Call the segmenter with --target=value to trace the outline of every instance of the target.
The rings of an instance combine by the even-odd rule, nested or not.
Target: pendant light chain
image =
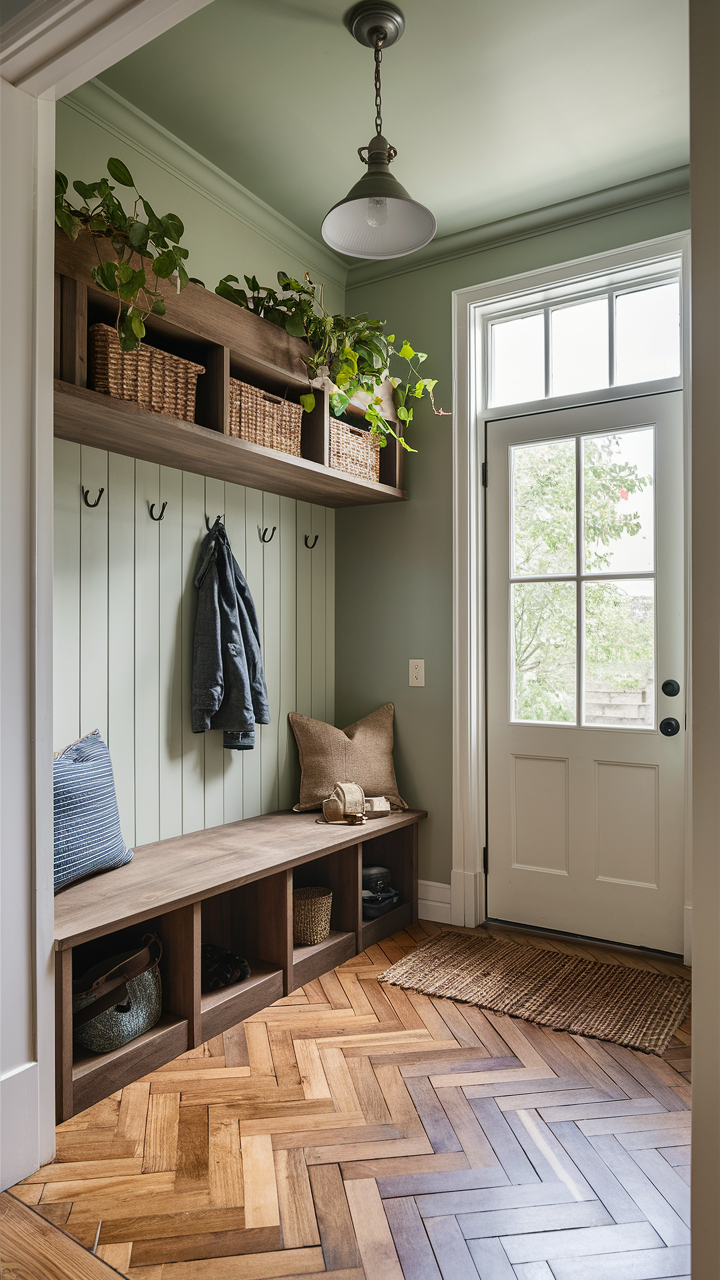
[[[376,117],[375,116],[376,135],[382,135],[382,110],[381,87],[381,75],[382,45],[387,36],[385,30],[378,30],[374,35],[375,63],[375,73],[374,77]]]

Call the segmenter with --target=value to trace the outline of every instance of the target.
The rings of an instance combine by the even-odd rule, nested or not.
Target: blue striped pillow
[[[122,836],[110,752],[97,729],[55,755],[53,766],[54,783],[54,892],[93,873],[120,867],[132,859],[133,851],[127,848]]]

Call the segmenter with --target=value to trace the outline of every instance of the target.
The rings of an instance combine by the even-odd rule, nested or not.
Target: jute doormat
[[[556,951],[542,950],[510,939],[445,931],[431,939],[380,975],[379,981],[427,994],[467,1003],[560,1030],[606,1040],[632,1048],[662,1054],[690,1008],[691,984],[687,979],[591,960]]]

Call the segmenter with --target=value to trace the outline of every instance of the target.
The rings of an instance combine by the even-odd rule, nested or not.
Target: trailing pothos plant
[[[305,360],[310,380],[326,375],[332,385],[329,405],[336,416],[343,414],[359,391],[370,396],[364,413],[372,432],[384,447],[390,434],[407,450],[416,453],[404,437],[404,431],[414,418],[414,402],[427,395],[435,415],[444,415],[445,411],[436,408],[433,393],[438,380],[421,377],[419,366],[427,357],[405,341],[396,351],[394,335],[384,335],[384,321],[369,319],[366,313],[356,316],[331,315],[324,307],[322,286],[317,290],[307,273],[302,283],[281,271],[277,277],[279,290],[260,286],[255,276],[244,278],[246,290],[235,275],[224,276],[215,290],[219,295],[283,328],[292,336],[305,338],[312,354]],[[382,400],[376,390],[388,377],[393,387],[393,399],[401,430],[398,434],[382,412]],[[393,356],[403,360],[408,365],[404,377],[388,376]],[[315,397],[309,394],[301,397],[303,408],[309,412],[315,407]]]
[[[138,192],[128,168],[119,159],[110,158],[107,163],[108,175],[121,186],[135,191],[133,212],[127,213],[115,193],[115,188],[106,178],[90,183],[75,181],[73,187],[83,203],[77,207],[67,198],[68,180],[64,174],[56,172],[55,220],[70,239],[75,241],[83,229],[87,229],[94,239],[99,263],[91,272],[94,282],[100,289],[116,298],[118,305],[116,326],[122,348],[127,351],[136,350],[145,334],[145,320],[149,314],[164,315],[165,305],[157,281],[170,278],[177,271],[180,289],[184,288],[190,280],[184,264],[189,251],[179,244],[185,230],[181,220],[174,212],[158,216],[144,197]],[[100,240],[110,241],[116,261],[102,259],[99,249]],[[135,253],[142,259],[139,268],[131,264]],[[154,278],[154,285],[147,280],[150,273]]]

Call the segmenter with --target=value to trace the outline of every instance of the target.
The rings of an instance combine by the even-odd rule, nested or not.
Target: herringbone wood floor
[[[439,926],[424,923],[404,931],[58,1127],[58,1159],[12,1191],[90,1248],[99,1232],[98,1255],[134,1280],[255,1280],[332,1274],[332,1280],[492,1280],[642,1280],[689,1275],[689,1022],[679,1030],[665,1060],[379,984],[376,975]],[[678,964],[524,934],[533,945],[559,947],[613,961],[684,972]]]

